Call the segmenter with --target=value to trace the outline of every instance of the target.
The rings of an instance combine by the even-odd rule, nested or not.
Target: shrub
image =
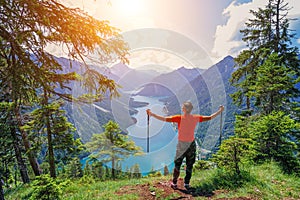
[[[209,161],[203,160],[199,160],[194,164],[193,169],[194,171],[199,170],[203,170],[210,169],[211,167],[211,165]]]
[[[32,200],[38,200],[36,199],[43,200],[60,200],[61,198],[62,192],[62,188],[66,186],[67,184],[67,182],[59,182],[59,181],[52,178],[48,174],[46,175],[37,176],[36,180],[33,181],[32,185],[33,191],[29,199]]]

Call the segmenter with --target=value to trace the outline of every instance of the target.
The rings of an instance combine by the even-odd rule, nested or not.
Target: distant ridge
[[[234,90],[230,85],[228,81],[234,69],[234,60],[232,56],[227,56],[221,61],[207,69],[200,69],[196,68],[190,69],[183,66],[171,72],[162,74],[158,73],[154,70],[143,70],[133,69],[124,64],[119,63],[111,67],[93,65],[92,68],[97,70],[101,73],[112,79],[122,87],[119,90],[121,97],[116,99],[113,104],[109,98],[106,98],[102,101],[93,105],[96,109],[96,113],[100,127],[105,124],[109,120],[114,118],[113,113],[113,109],[118,111],[121,123],[120,126],[122,130],[126,131],[126,128],[131,125],[134,121],[129,114],[135,113],[135,108],[136,104],[133,104],[131,100],[133,95],[154,96],[160,96],[167,106],[169,114],[180,113],[180,103],[177,99],[191,99],[189,91],[196,94],[196,100],[199,104],[200,109],[203,114],[211,114],[211,105],[210,92],[207,87],[207,81],[214,85],[214,90],[217,91],[221,89],[216,81],[215,75],[215,71],[219,72],[225,87],[227,97],[227,102],[221,102],[226,104],[228,119],[232,119],[234,115],[235,109],[232,105],[231,99],[228,94]],[[58,62],[63,66],[64,71],[75,71],[80,73],[81,69],[80,63],[75,61],[71,61],[65,58],[57,58]],[[78,123],[80,124],[85,121],[84,116],[88,116],[90,111],[88,108],[83,108],[82,111],[85,115],[79,111],[75,113],[71,106],[66,106],[67,110],[70,114],[69,118],[74,121],[72,118],[76,113]],[[91,136],[97,129],[96,127],[87,132],[84,127],[78,128],[78,134],[82,137],[84,141],[88,141]],[[79,88],[75,88],[74,92],[77,92]],[[69,67],[71,63],[72,68]]]
[[[171,96],[175,94],[186,84],[187,84],[194,79],[203,73],[206,70],[197,68],[189,69],[183,66],[179,68],[178,69],[171,72],[162,74],[152,79],[150,83],[144,86],[144,88],[140,90],[136,93],[137,95],[148,96]]]

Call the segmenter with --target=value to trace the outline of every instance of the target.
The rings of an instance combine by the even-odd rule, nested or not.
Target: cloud
[[[240,33],[240,30],[245,28],[244,24],[248,19],[253,18],[249,11],[252,10],[256,10],[259,8],[264,8],[267,2],[264,0],[254,0],[250,2],[244,1],[239,1],[235,0],[226,8],[224,10],[222,14],[227,19],[227,23],[223,25],[218,25],[216,29],[214,40],[214,45],[212,49],[211,55],[212,55],[217,59],[230,55],[234,56],[238,55],[241,50],[245,47],[245,43],[241,40],[242,36]],[[288,13],[293,16],[299,16],[300,12],[300,5],[299,0],[286,0],[285,2],[289,3],[289,6],[293,9]],[[298,40],[299,45],[300,41]]]
[[[287,0],[285,1],[289,3],[289,7],[292,9],[289,11],[289,15],[294,15],[299,17],[300,15],[300,4],[299,0]]]
[[[228,20],[226,24],[217,26],[215,36],[214,46],[212,50],[213,55],[218,58],[219,57],[229,55],[235,56],[245,45],[241,39],[241,35],[239,31],[243,28],[245,23],[251,16],[250,9],[255,9],[262,6],[266,2],[261,0],[255,0],[252,2],[244,3],[233,1],[228,7],[224,9],[223,14]]]

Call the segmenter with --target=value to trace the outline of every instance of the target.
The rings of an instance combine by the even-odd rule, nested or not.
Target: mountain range
[[[143,96],[158,97],[166,106],[168,114],[176,114],[180,113],[180,104],[185,101],[189,100],[194,104],[194,108],[195,113],[200,113],[204,115],[209,115],[217,110],[219,105],[224,104],[226,109],[223,122],[224,129],[223,130],[226,135],[232,134],[233,128],[234,114],[237,108],[233,104],[229,94],[233,92],[234,88],[230,86],[229,79],[234,69],[234,60],[232,56],[227,56],[221,61],[207,69],[200,69],[198,68],[188,69],[183,66],[169,73],[160,73],[154,70],[143,70],[133,69],[122,63],[117,64],[109,68],[104,66],[90,66],[94,69],[98,71],[114,81],[121,86],[119,90],[120,97],[112,100],[107,97],[100,102],[89,105],[80,105],[73,102],[66,106],[69,119],[75,124],[78,134],[82,139],[86,143],[94,133],[99,133],[103,131],[102,126],[109,120],[114,120],[118,122],[122,130],[126,133],[126,128],[136,122],[130,115],[136,113],[135,108],[146,104],[134,101],[134,96],[138,95]],[[206,123],[197,130],[197,137],[204,139],[206,133],[210,132],[209,137],[219,137],[218,123],[215,121],[210,123]],[[58,62],[63,66],[65,72],[74,71],[81,73],[80,63],[63,58],[57,58]],[[72,84],[73,95],[77,96],[85,91],[79,83]]]

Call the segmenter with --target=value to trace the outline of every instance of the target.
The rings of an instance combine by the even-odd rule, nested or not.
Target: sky
[[[248,10],[256,10],[263,7],[267,4],[267,0],[60,0],[65,5],[71,7],[77,7],[82,9],[90,15],[100,20],[108,20],[111,26],[119,28],[125,39],[129,44],[131,51],[129,59],[131,67],[136,68],[143,66],[158,65],[165,69],[173,68],[174,69],[184,66],[188,68],[194,67],[207,68],[229,55],[236,57],[246,44],[241,41],[242,36],[239,31],[244,28],[245,22],[252,17]],[[285,0],[292,9],[289,12],[289,17],[299,19],[295,21],[291,21],[291,29],[295,30],[297,34],[292,45],[300,47],[300,1],[298,0]],[[50,48],[49,51],[59,56],[62,51],[58,48]]]

